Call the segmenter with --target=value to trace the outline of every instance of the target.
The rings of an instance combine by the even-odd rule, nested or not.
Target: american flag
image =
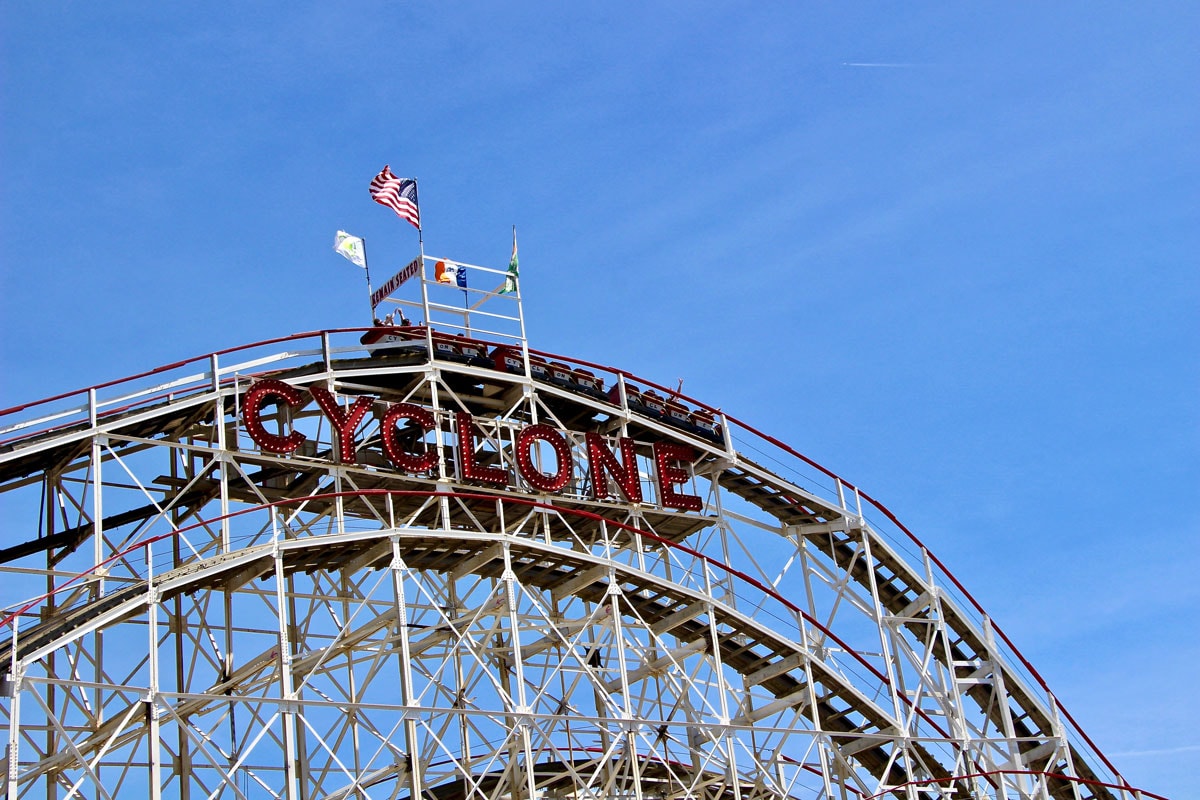
[[[385,165],[381,172],[370,183],[370,194],[375,201],[392,209],[401,217],[420,229],[420,224],[416,183],[415,179],[399,178],[392,174],[389,166]]]

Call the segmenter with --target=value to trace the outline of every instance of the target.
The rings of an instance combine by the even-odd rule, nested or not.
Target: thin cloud
[[[1129,751],[1109,754],[1115,757],[1127,757],[1150,756],[1169,755],[1188,752],[1200,751],[1200,744],[1193,744],[1179,747],[1139,751]]]
[[[842,62],[841,66],[864,68],[912,68],[920,65],[914,63],[892,62]]]

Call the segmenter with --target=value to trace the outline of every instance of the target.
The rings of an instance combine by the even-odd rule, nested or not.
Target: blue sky
[[[7,406],[217,349],[291,332],[368,323],[362,273],[330,251],[338,227],[365,236],[379,281],[417,254],[415,230],[367,198],[367,182],[384,165],[419,179],[427,253],[503,268],[516,224],[531,345],[628,369],[718,406],[795,446],[885,502],[952,568],[1039,669],[1077,719],[1134,783],[1182,798],[1200,779],[1197,607],[1200,564],[1200,314],[1200,11],[1192,4],[477,3],[227,4],[190,9],[152,4],[6,3],[0,9],[0,231],[6,244],[0,276],[0,405]]]

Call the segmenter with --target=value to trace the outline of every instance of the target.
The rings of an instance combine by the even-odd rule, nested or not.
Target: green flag
[[[517,289],[517,283],[519,275],[518,249],[515,229],[515,225],[513,228],[513,241],[512,252],[504,286],[499,292],[500,294],[515,292]]]

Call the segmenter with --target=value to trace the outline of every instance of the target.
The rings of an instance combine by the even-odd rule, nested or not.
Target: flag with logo
[[[517,283],[519,276],[518,250],[516,234],[514,225],[513,230],[513,239],[512,252],[504,286],[499,291],[500,294],[513,292],[517,290]]]
[[[468,289],[467,280],[465,267],[448,261],[440,260],[435,263],[435,280],[439,283],[449,285],[455,285],[462,289]]]
[[[373,200],[392,209],[399,216],[421,230],[417,195],[416,179],[400,178],[391,173],[390,166],[386,165],[370,183],[370,193]]]
[[[361,268],[366,268],[365,244],[363,239],[339,230],[335,236],[335,251]]]

